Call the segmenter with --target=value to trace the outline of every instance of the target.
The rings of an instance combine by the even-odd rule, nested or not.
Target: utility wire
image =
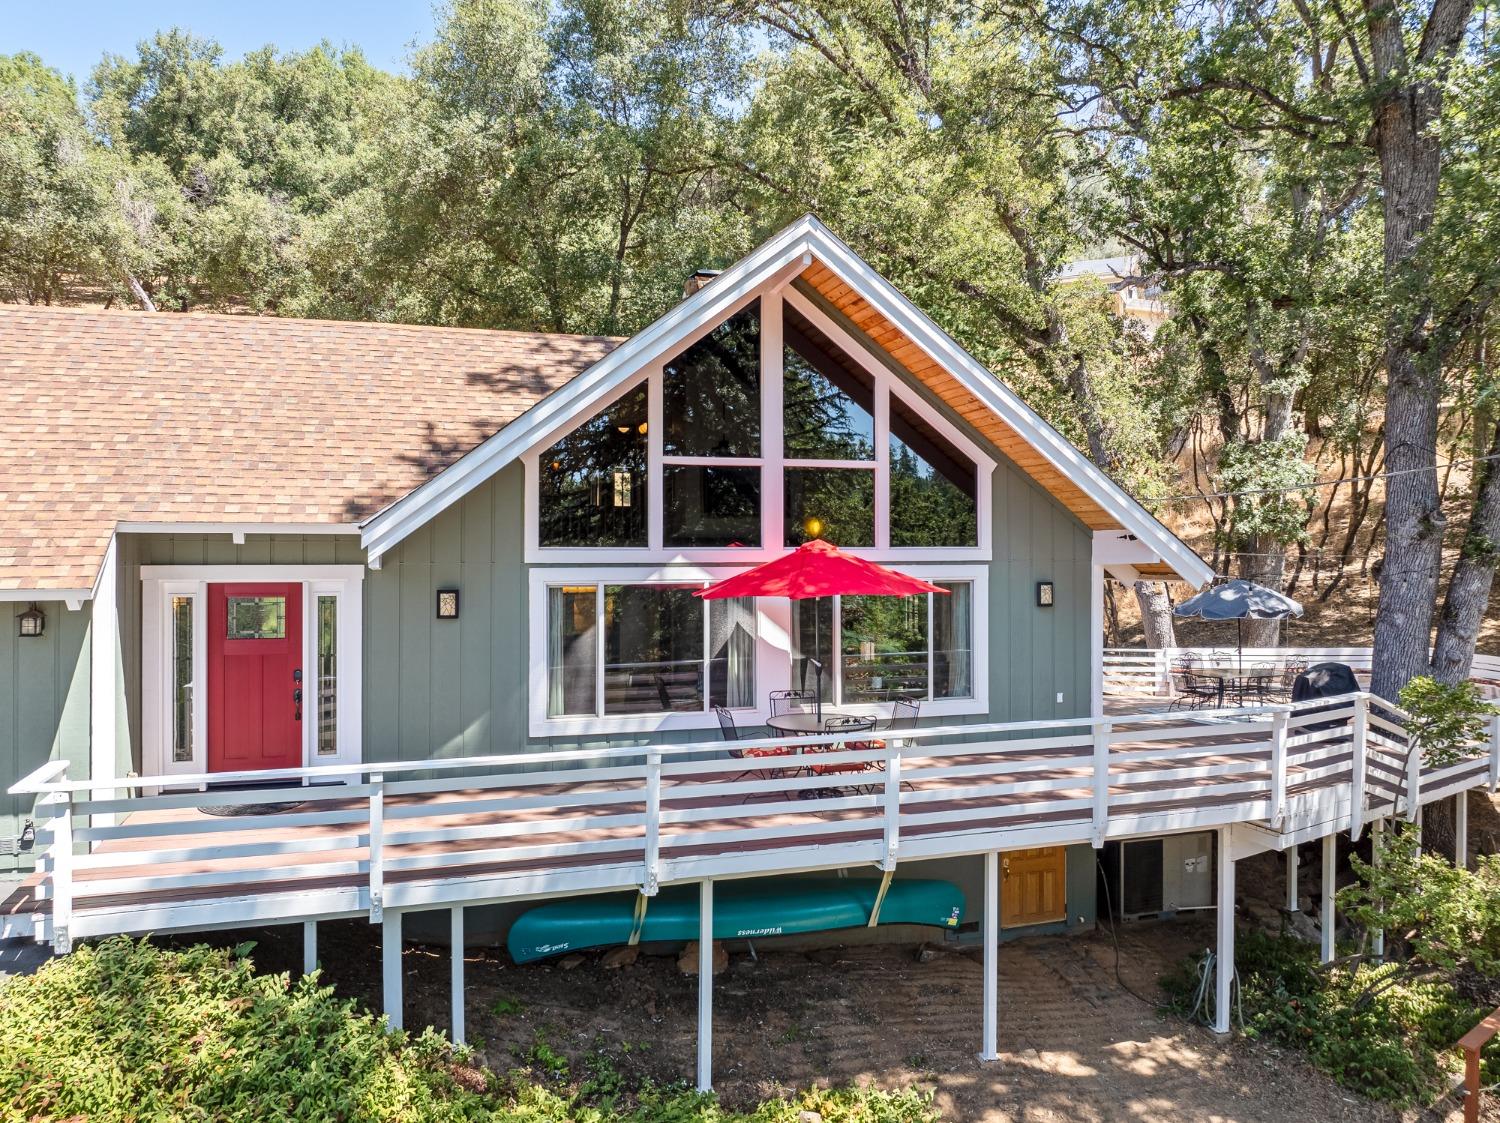
[[[1490,454],[1485,456],[1410,469],[1402,469],[1360,476],[1350,476],[1312,482],[1308,484],[1219,492],[1199,492],[1167,497],[1157,502],[1169,503],[1255,496],[1260,495],[1315,490],[1347,483],[1366,482],[1421,472],[1435,472],[1445,469],[1500,460],[1500,454]]]

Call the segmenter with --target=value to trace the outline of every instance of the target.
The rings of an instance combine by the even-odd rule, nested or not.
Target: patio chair
[[[1175,697],[1167,710],[1202,708],[1215,704],[1219,697],[1220,689],[1217,681],[1195,673],[1195,663],[1190,659],[1185,659],[1173,665],[1171,674]]]
[[[1280,677],[1264,686],[1264,693],[1267,701],[1278,703],[1287,703],[1291,701],[1292,691],[1296,680],[1307,668],[1306,659],[1285,659]]]
[[[853,734],[873,732],[875,728],[875,719],[850,716],[828,718],[824,723],[824,732],[829,733]],[[809,770],[813,776],[824,776],[859,774],[876,770],[875,762],[847,762],[837,764],[825,765],[811,764]],[[813,754],[846,751],[863,751],[876,748],[878,743],[863,739],[806,747],[806,753]],[[862,793],[874,790],[873,786],[854,785],[847,785]],[[820,796],[838,789],[818,789],[815,795]]]
[[[792,755],[793,749],[783,746],[769,747],[754,747],[747,749],[732,748],[727,750],[731,758],[757,760],[775,757]],[[733,715],[730,710],[722,706],[715,706],[714,710],[719,723],[722,739],[727,742],[736,742],[742,739]],[[777,769],[751,769],[735,776],[732,782],[747,778],[761,780],[784,774],[787,770]]]
[[[769,695],[770,715],[774,717],[812,706],[816,701],[816,694],[812,691],[797,689],[772,690]]]

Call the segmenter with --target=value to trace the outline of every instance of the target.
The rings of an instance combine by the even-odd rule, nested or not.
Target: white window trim
[[[533,568],[528,573],[529,626],[528,733],[533,738],[655,733],[668,730],[717,729],[714,711],[607,716],[548,717],[548,586],[563,585],[712,582],[740,571],[736,568],[672,564],[664,566],[555,567]],[[921,702],[923,715],[954,717],[984,715],[989,712],[989,646],[988,566],[977,564],[919,564],[902,567],[904,572],[931,581],[965,581],[971,584],[971,624],[974,697]],[[734,709],[737,723],[749,728],[763,723],[769,715],[767,705],[770,691],[791,687],[793,641],[791,601],[777,597],[756,598],[754,706]],[[845,712],[889,718],[889,702],[841,706]],[[837,654],[830,689],[838,691]]]
[[[681,457],[663,455],[662,360],[647,363],[609,399],[615,402],[644,382],[647,386],[647,545],[638,547],[541,547],[539,540],[539,463],[544,450],[592,417],[575,417],[552,429],[521,457],[524,474],[524,556],[528,564],[604,561],[647,563],[755,564],[781,556],[786,548],[783,537],[783,470],[789,467],[824,467],[875,472],[875,547],[848,547],[848,552],[874,561],[989,561],[992,557],[992,489],[996,460],[968,437],[797,290],[780,285],[746,294],[713,322],[703,325],[674,349],[674,356],[758,298],[761,302],[761,456],[741,458]],[[867,462],[826,461],[781,457],[783,302],[789,303],[863,368],[874,381],[875,460]],[[891,397],[936,430],[976,466],[977,545],[972,547],[893,547],[889,545],[889,425]],[[663,539],[663,467],[672,463],[761,468],[761,547],[665,547]]]
[[[149,775],[207,773],[207,585],[216,583],[297,582],[302,586],[303,607],[301,644],[304,694],[302,730],[303,764],[362,764],[362,697],[363,565],[245,565],[185,566],[142,566],[142,770]],[[171,600],[183,594],[194,597],[193,706],[193,759],[177,762],[172,761]],[[317,756],[316,597],[332,595],[338,599],[338,680],[337,755]]]

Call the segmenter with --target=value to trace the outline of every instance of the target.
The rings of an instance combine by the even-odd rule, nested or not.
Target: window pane
[[[891,546],[977,546],[977,476],[976,467],[892,394],[890,418],[890,530]]]
[[[278,639],[285,638],[285,597],[274,596],[258,597],[245,597],[227,596],[227,638],[233,640]]]
[[[861,469],[827,469],[789,468],[785,471],[785,541],[792,546],[818,537],[840,546],[869,546],[874,544],[874,472]]]
[[[336,755],[337,749],[337,597],[329,595],[319,595],[317,599],[317,754],[321,756]]]
[[[842,701],[846,703],[875,702],[901,697],[928,698],[928,641],[927,628],[928,596],[907,597],[842,597],[841,606]]]
[[[668,466],[664,471],[664,541],[667,546],[690,546],[709,547],[754,546],[760,544],[760,469],[736,467]]]
[[[186,596],[173,596],[171,603],[172,639],[172,695],[173,701],[172,724],[172,761],[177,762],[190,762],[193,758],[193,598]]]
[[[874,383],[871,377],[789,306],[785,313],[784,399],[783,416],[785,457],[792,458],[852,460],[874,460]]]
[[[754,672],[756,619],[754,598],[732,598],[702,602],[709,606],[710,659],[709,673],[711,705],[735,708],[755,706]]]
[[[548,588],[548,717],[575,715],[594,715],[596,711],[596,586],[589,585]]]
[[[949,596],[935,595],[932,599],[933,659],[933,698],[973,698],[972,585],[967,582],[936,582],[939,586],[950,590]]]
[[[814,659],[823,664],[822,689],[824,702],[832,702],[834,695],[834,666],[833,651],[834,629],[833,600],[830,596],[793,601],[794,621],[794,647],[791,685],[793,689],[816,691],[818,687],[817,670],[809,661]]]
[[[539,538],[541,546],[643,546],[647,544],[646,498],[647,428],[647,390],[643,384],[553,445],[538,458]]]
[[[760,455],[760,365],[759,308],[758,301],[714,329],[708,335],[665,364],[663,380],[664,448],[665,455],[743,457]]]
[[[604,609],[605,633],[605,714],[628,714],[704,710],[704,602],[692,594],[693,586],[657,586],[606,586]]]

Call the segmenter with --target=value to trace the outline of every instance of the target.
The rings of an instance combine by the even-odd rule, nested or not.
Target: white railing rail
[[[1241,651],[1232,643],[1215,646],[1180,646],[1168,648],[1105,648],[1103,654],[1103,692],[1106,696],[1163,697],[1171,695],[1171,667],[1186,658],[1229,664],[1241,659],[1248,666],[1271,666],[1281,670],[1288,660],[1308,663],[1337,662],[1346,664],[1359,675],[1368,675],[1374,658],[1370,647],[1246,647]],[[1471,679],[1500,692],[1500,655],[1476,654],[1470,673]]]
[[[745,750],[786,747],[782,738],[289,769],[249,776],[282,786],[200,790],[227,775],[74,780],[52,764],[12,786],[11,793],[36,795],[47,846],[40,889],[51,908],[51,939],[61,948],[77,933],[77,917],[132,901],[281,893],[295,911],[302,884],[358,887],[352,908],[378,922],[388,909],[441,899],[503,899],[496,878],[526,876],[527,893],[634,886],[648,896],[669,881],[871,863],[890,870],[901,860],[1073,841],[1093,841],[1243,821],[1281,828],[1305,810],[1307,793],[1349,791],[1349,830],[1384,815],[1393,790],[1411,808],[1500,775],[1500,721],[1473,756],[1438,770],[1420,761],[1403,777],[1405,714],[1360,694],[1291,705],[915,729],[799,738],[795,755],[753,756]],[[205,806],[244,813],[203,815]]]

